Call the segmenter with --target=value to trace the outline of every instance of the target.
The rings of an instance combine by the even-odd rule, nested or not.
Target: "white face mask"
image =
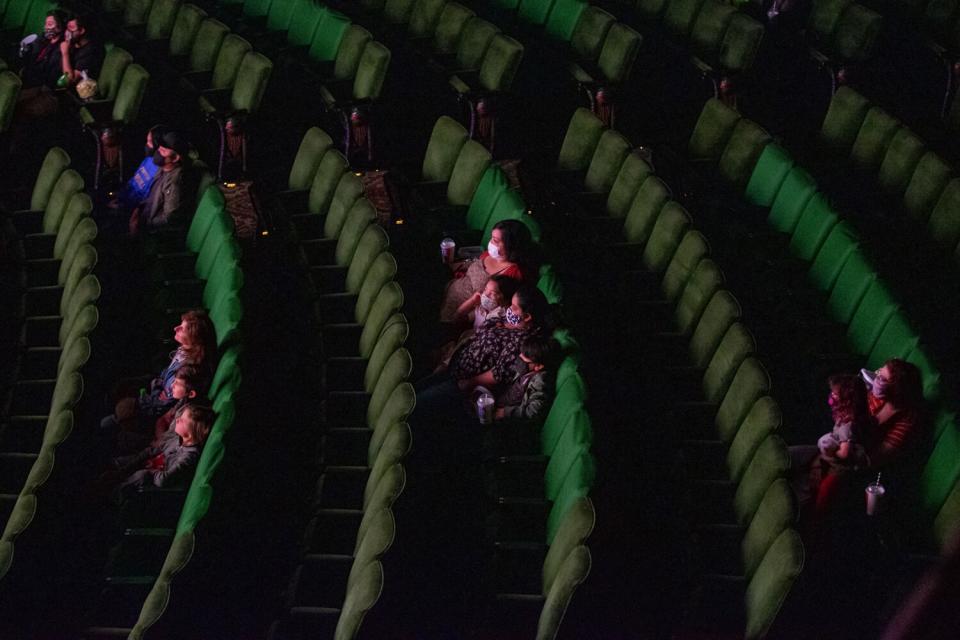
[[[487,311],[491,311],[497,308],[498,306],[495,300],[484,293],[482,293],[480,299],[480,305],[483,309]]]
[[[487,251],[491,257],[498,260],[502,257],[500,251],[499,246],[492,241],[488,243]]]
[[[861,376],[870,388],[873,395],[878,399],[882,399],[885,394],[886,381],[878,377],[876,372],[865,369],[861,369]]]

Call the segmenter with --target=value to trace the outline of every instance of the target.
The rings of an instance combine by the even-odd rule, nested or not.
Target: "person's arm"
[[[498,383],[494,375],[494,370],[491,369],[470,378],[463,379],[458,381],[458,385],[461,390],[469,392],[478,386],[491,387]]]
[[[548,393],[546,375],[533,375],[527,385],[521,403],[517,405],[503,407],[503,418],[536,421],[550,408],[550,394]]]
[[[840,445],[835,453],[835,457],[840,460],[845,460],[849,457],[851,449],[851,441],[844,441],[840,443]]]
[[[459,321],[467,318],[470,312],[475,310],[479,306],[481,294],[479,293],[475,293],[466,300],[466,301],[459,306],[455,313],[455,320]]]
[[[178,454],[167,459],[163,469],[152,472],[152,478],[154,486],[161,488],[172,484],[193,470],[199,456],[199,451],[194,447],[182,448],[176,453]]]
[[[896,459],[909,444],[916,426],[915,420],[911,417],[905,417],[900,419],[885,433],[882,441],[869,455],[869,463],[872,468],[882,467]]]
[[[180,215],[183,203],[183,200],[181,192],[183,187],[183,178],[182,173],[174,179],[172,187],[163,191],[162,205],[159,209],[154,211],[149,221],[149,226],[153,227],[165,225],[172,220],[177,219]],[[165,187],[161,183],[160,188]]]
[[[80,79],[80,75],[73,66],[73,58],[74,52],[71,46],[71,41],[65,40],[60,43],[61,59],[61,70],[63,74],[66,74],[71,85],[75,83]]]

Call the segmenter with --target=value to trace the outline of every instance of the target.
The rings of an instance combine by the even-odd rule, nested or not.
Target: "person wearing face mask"
[[[160,169],[154,160],[154,155],[158,152],[159,141],[166,135],[167,129],[162,125],[157,124],[147,131],[144,151],[145,157],[127,183],[107,205],[110,209],[132,209],[143,204],[148,197],[154,180]]]
[[[186,140],[176,132],[166,132],[160,138],[152,158],[153,162],[159,169],[153,181],[146,199],[143,204],[134,211],[130,218],[129,229],[131,235],[136,235],[140,229],[149,229],[164,226],[168,224],[185,222],[194,205],[195,185],[192,184],[193,173],[189,157],[190,147]]]
[[[65,77],[67,85],[72,87],[82,79],[82,72],[86,72],[89,78],[98,78],[105,55],[104,47],[98,38],[92,34],[93,21],[85,16],[75,16],[67,22],[64,38],[60,44],[62,73]]]
[[[23,90],[45,87],[49,89],[56,87],[57,81],[61,74],[61,55],[60,44],[63,40],[64,26],[66,22],[66,15],[61,10],[53,10],[46,14],[43,31],[34,41],[24,47],[21,53],[23,64],[21,71],[21,77]]]
[[[449,364],[451,357],[457,348],[472,338],[488,319],[502,318],[504,313],[517,289],[518,281],[503,274],[490,277],[485,286],[482,293],[476,293],[463,303],[458,310],[456,319],[454,324],[458,327],[467,326],[472,321],[471,328],[464,330],[456,340],[451,340],[441,347],[438,364],[436,371],[445,370]]]
[[[513,380],[503,393],[496,398],[494,420],[499,423],[524,424],[541,424],[551,405],[560,350],[559,344],[553,339],[540,335],[530,335],[521,343],[521,350],[513,369]]]
[[[869,410],[876,420],[878,427],[873,436],[865,443],[868,468],[872,470],[886,470],[893,464],[907,460],[922,448],[920,441],[923,435],[922,423],[923,395],[921,376],[919,370],[915,365],[900,359],[890,359],[877,372],[864,371],[860,372],[869,389],[868,398]]]
[[[477,259],[468,263],[456,263],[451,266],[457,276],[447,285],[440,311],[440,322],[449,325],[455,323],[458,318],[458,311],[463,304],[482,291],[491,276],[502,275],[526,284],[532,284],[536,279],[538,266],[535,256],[535,247],[528,228],[517,220],[504,220],[494,226],[487,248]]]

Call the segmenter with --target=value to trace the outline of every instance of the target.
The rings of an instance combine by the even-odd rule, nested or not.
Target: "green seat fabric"
[[[465,143],[461,150],[453,167],[447,187],[447,200],[449,204],[466,206],[470,203],[480,181],[491,162],[491,153],[478,142],[471,140]]]
[[[171,56],[188,56],[198,35],[201,25],[208,14],[194,4],[183,4],[177,14],[170,35],[168,51]]]
[[[40,211],[45,209],[55,185],[61,174],[69,167],[71,160],[69,154],[60,147],[52,147],[45,156],[43,163],[37,176],[31,196],[29,208],[33,211]]]
[[[812,9],[808,17],[807,24],[813,35],[820,39],[829,39],[833,34],[841,16],[848,6],[852,4],[852,0],[818,0],[812,3]]]
[[[517,14],[520,19],[525,22],[534,25],[543,25],[546,21],[549,14],[554,5],[554,0],[520,0],[517,10]]]
[[[813,260],[831,231],[838,221],[838,217],[822,194],[816,193],[809,200],[795,228],[789,244],[789,248],[792,254],[799,259],[808,262]]]
[[[920,475],[919,487],[920,491],[920,513],[927,518],[933,517],[941,508],[960,478],[960,430],[955,422],[946,426],[933,448]]]
[[[920,159],[906,187],[903,197],[903,206],[907,214],[917,222],[926,222],[943,191],[953,175],[953,171],[949,164],[933,152],[928,151]]]
[[[308,197],[308,212],[317,215],[327,214],[344,174],[348,169],[348,162],[340,152],[330,147],[321,159],[318,168],[313,177]],[[343,220],[331,220],[325,219],[324,236],[328,238],[338,238],[339,230]],[[328,222],[333,228],[329,230],[337,233],[328,233],[327,226]],[[341,212],[346,215],[347,211]]]
[[[242,60],[231,94],[230,102],[233,110],[250,114],[254,113],[259,109],[260,103],[267,86],[274,65],[265,55],[255,52],[249,52]]]
[[[509,91],[522,60],[524,52],[524,48],[522,44],[514,39],[502,34],[496,34],[487,49],[478,73],[478,83],[480,88],[486,91],[497,92],[505,92]]]
[[[869,101],[854,90],[845,86],[840,86],[832,98],[822,125],[820,133],[820,138],[823,144],[833,151],[840,153],[846,153],[852,147],[870,107]]]
[[[292,20],[299,7],[301,0],[272,0],[267,14],[266,23],[266,29],[271,32],[284,32],[288,31]]]
[[[773,203],[779,190],[794,164],[793,159],[784,148],[774,143],[764,146],[745,189],[744,197],[752,204],[763,207],[770,207]]]
[[[352,25],[348,17],[329,8],[325,8],[314,31],[307,54],[309,59],[315,61],[332,61],[338,56],[338,52]]]
[[[446,0],[417,0],[414,4],[411,12],[407,30],[408,36],[414,39],[423,38],[427,38],[433,35],[438,24],[446,4]]]
[[[433,35],[433,49],[440,54],[452,54],[457,51],[461,35],[466,25],[476,15],[472,10],[456,2],[448,2],[444,7]]]
[[[837,58],[845,62],[857,63],[866,61],[874,55],[883,24],[883,20],[881,15],[858,3],[851,3],[842,14],[833,35],[833,49]]]
[[[461,150],[469,137],[465,128],[458,122],[448,116],[441,116],[434,125],[426,151],[421,171],[421,179],[428,182],[445,182],[449,179]]]
[[[746,577],[752,577],[768,550],[779,535],[795,522],[797,515],[795,500],[789,485],[785,479],[781,478],[774,481],[767,490],[754,516],[744,534],[741,546],[743,565],[743,572]]]
[[[818,290],[826,292],[832,289],[849,257],[855,252],[859,245],[859,240],[857,234],[847,222],[842,221],[835,225],[821,246],[815,257],[807,274],[810,281]]]
[[[538,620],[536,640],[549,640],[556,637],[564,616],[577,587],[586,580],[592,565],[592,561],[589,549],[585,545],[580,545],[570,552],[557,574],[550,590],[545,593],[545,600]]]
[[[154,0],[146,25],[145,36],[147,40],[152,40],[165,39],[169,38],[173,30],[174,24],[177,19],[180,4],[179,0]]]
[[[853,164],[867,170],[875,170],[880,164],[893,137],[901,125],[897,120],[878,107],[872,107],[868,112],[854,141],[850,154],[850,159]]]
[[[684,233],[692,223],[689,213],[678,203],[674,201],[668,201],[664,205],[650,233],[641,257],[641,262],[645,268],[654,273],[662,272],[666,267],[676,251]]]
[[[333,142],[328,134],[318,127],[310,127],[302,139],[296,155],[293,162],[288,180],[288,190],[305,190],[310,188],[321,161],[326,151],[332,147]]]
[[[941,194],[927,221],[927,230],[935,244],[952,252],[960,241],[960,178],[955,178],[948,183]]]
[[[925,151],[925,146],[922,140],[904,126],[896,132],[889,145],[878,172],[877,181],[881,189],[886,193],[899,195],[905,191],[918,164]]]
[[[663,14],[662,20],[665,26],[672,32],[679,36],[683,37],[687,36],[690,32],[694,22],[705,0],[670,0],[667,4]]]
[[[584,10],[590,5],[584,0],[556,0],[547,17],[545,25],[545,30],[548,35],[562,42],[569,42]]]
[[[472,230],[481,230],[485,229],[497,203],[503,192],[509,188],[509,182],[505,173],[497,166],[491,165],[485,171],[471,201],[466,214],[466,223],[468,228]]]
[[[774,399],[767,394],[757,399],[741,423],[734,437],[729,444],[726,460],[727,477],[731,482],[739,483],[760,445],[765,441],[768,436],[776,431],[782,426],[783,416],[781,409]]]
[[[716,434],[724,443],[728,444],[733,441],[742,423],[758,399],[768,394],[770,387],[770,379],[768,373],[758,359],[749,355],[741,361],[717,409],[715,420]],[[731,347],[727,353],[720,353],[720,347],[714,358],[721,358],[720,370],[734,363],[740,355],[756,345],[740,323],[734,323],[727,334],[733,336],[733,340],[727,342]],[[749,490],[741,486],[738,490],[741,509],[743,505],[740,489]],[[755,454],[752,465],[758,460]],[[726,376],[720,375],[719,379],[723,380]],[[721,341],[721,347],[727,346]],[[747,521],[741,518],[741,523]],[[726,335],[723,340],[728,340]]]
[[[705,368],[702,382],[703,396],[706,401],[712,404],[719,404],[726,401],[725,395],[730,388],[741,365],[747,357],[756,352],[756,343],[749,331],[742,323],[734,322],[727,329]],[[736,422],[739,426],[739,420],[743,418],[745,409],[745,402],[741,400],[740,411],[731,422]],[[730,431],[735,431],[736,427],[730,427]]]
[[[639,189],[624,220],[623,235],[625,241],[629,243],[642,244],[647,241],[661,211],[669,199],[669,190],[665,183],[655,176],[648,176]]]
[[[865,355],[870,353],[880,336],[886,325],[897,310],[898,306],[888,288],[879,280],[874,280],[864,294],[856,311],[850,321],[847,331],[847,340],[851,350],[858,354]]]
[[[301,0],[296,6],[287,33],[287,43],[294,47],[309,47],[312,42],[318,27],[326,14],[326,8],[309,0]]]
[[[703,234],[696,230],[688,230],[684,235],[676,252],[665,270],[661,284],[661,290],[666,300],[673,301],[678,298],[691,274],[699,263],[703,259],[709,254],[709,245]]]
[[[691,43],[695,52],[713,52],[717,50],[730,21],[738,10],[730,4],[705,0],[693,24],[690,36]]]
[[[15,106],[17,102],[22,83],[19,77],[11,71],[2,71],[0,74],[0,132],[4,132],[8,130],[13,118]]]
[[[798,578],[804,566],[804,550],[799,534],[791,528],[783,531],[772,544],[758,566],[746,589],[745,597],[746,619],[745,638],[752,640],[765,637],[780,611],[791,589]]]
[[[870,262],[859,249],[855,249],[848,258],[843,266],[827,301],[827,309],[832,320],[842,324],[848,324],[867,290],[876,279],[876,275]]]
[[[405,25],[409,20],[414,4],[414,0],[385,0],[382,11],[382,17],[387,24],[396,25]]]
[[[211,18],[207,18],[201,23],[189,53],[188,72],[205,72],[213,69],[224,41],[229,33],[229,28],[222,23]]]
[[[365,47],[359,61],[353,85],[353,100],[373,100],[379,97],[385,81],[391,57],[391,51],[379,42],[371,41]]]
[[[721,70],[730,73],[740,73],[749,71],[753,65],[760,47],[765,31],[764,25],[743,13],[738,12],[731,18],[721,43],[718,62]]]
[[[251,43],[235,34],[228,34],[223,40],[216,58],[211,78],[210,85],[212,89],[227,89],[232,88],[243,59],[252,49]]]
[[[339,42],[333,61],[333,72],[332,76],[334,80],[342,80],[355,79],[359,72],[361,60],[368,44],[373,42],[373,36],[369,31],[355,24],[350,24],[346,30]],[[317,37],[322,37],[321,33],[322,25],[317,30]]]
[[[919,337],[912,328],[908,319],[899,309],[892,316],[886,324],[882,332],[868,355],[866,364],[867,368],[878,369],[888,360],[894,358],[905,359],[919,341]]]
[[[619,84],[626,82],[631,72],[642,42],[641,35],[627,25],[618,22],[612,25],[608,31],[596,63],[602,77],[597,79],[610,83]]]
[[[724,180],[738,189],[742,189],[747,183],[764,148],[770,140],[770,135],[755,123],[746,119],[741,119],[736,125],[719,159],[718,168],[719,174]]]
[[[585,191],[599,193],[607,193],[612,187],[625,160],[631,149],[629,141],[621,134],[611,129],[603,133],[597,146],[587,170],[584,182]]]
[[[499,28],[487,21],[474,16],[465,23],[456,51],[456,61],[457,69],[471,71],[479,69],[485,54],[494,36],[500,32]]]
[[[775,435],[770,435],[760,444],[746,469],[734,494],[733,505],[736,522],[742,526],[747,526],[753,517],[768,488],[776,479],[784,477],[790,467],[790,459],[785,442]]]
[[[812,176],[800,167],[794,167],[787,175],[777,193],[772,205],[766,222],[777,231],[788,234],[792,234],[808,204],[816,192],[816,186]]]
[[[692,332],[713,295],[723,284],[724,278],[723,273],[713,260],[706,258],[699,262],[687,281],[679,298],[674,312],[676,329],[679,334],[688,335]]]
[[[693,131],[688,146],[688,156],[693,159],[702,159],[715,160],[719,158],[725,147],[737,123],[741,117],[739,113],[732,109],[716,98],[711,98],[706,102]]]
[[[123,48],[113,47],[106,55],[97,82],[97,91],[98,97],[107,100],[115,100],[127,67],[133,62],[133,56]]]
[[[614,16],[598,7],[589,4],[582,12],[570,37],[571,49],[578,58],[591,61],[597,59],[609,30],[616,21]]]
[[[556,168],[560,171],[583,171],[587,169],[605,128],[603,124],[590,110],[579,107],[572,117],[567,129],[559,154]]]
[[[535,243],[539,235],[539,226],[527,212],[526,204],[518,191],[506,190],[501,192],[488,219],[484,229],[481,241],[481,246],[485,246],[489,243],[493,229],[498,223],[509,219],[516,220],[527,226]]]
[[[741,316],[741,308],[739,303],[729,291],[722,289],[716,292],[707,305],[698,323],[691,336],[688,347],[692,365],[700,370],[706,368],[729,328]]]

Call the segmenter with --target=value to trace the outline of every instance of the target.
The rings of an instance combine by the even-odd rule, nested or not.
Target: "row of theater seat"
[[[97,234],[97,226],[90,217],[92,202],[83,192],[84,180],[70,167],[70,157],[59,147],[49,150],[30,195],[28,209],[7,212],[6,240],[17,258],[3,285],[9,312],[4,319],[5,331],[11,339],[3,369],[2,435],[0,441],[3,476],[4,527],[0,576],[8,574],[14,555],[14,543],[35,518],[41,489],[53,473],[56,448],[67,438],[73,427],[73,409],[83,394],[82,368],[91,356],[90,334],[100,321],[96,302],[100,295],[100,281],[91,273],[98,259],[92,243]]]
[[[308,497],[311,508],[298,563],[285,593],[284,614],[271,625],[270,638],[323,637],[355,637],[367,613],[390,587],[388,553],[397,534],[393,508],[406,483],[404,460],[413,440],[406,422],[415,405],[415,393],[409,381],[413,361],[404,346],[409,329],[402,311],[403,291],[394,279],[396,266],[385,230],[375,223],[377,211],[364,194],[363,182],[325,132],[315,126],[305,133],[291,167],[286,190],[274,194],[266,204],[290,224],[289,235],[297,244],[302,266],[308,269],[317,301],[315,312],[325,355],[324,388],[318,390],[325,401],[321,425],[321,473]]]
[[[756,357],[756,342],[742,322],[740,304],[723,286],[724,274],[712,259],[705,236],[692,227],[692,219],[681,204],[671,199],[669,189],[617,131],[606,130],[601,121],[582,108],[574,114],[559,153],[557,168],[574,197],[560,206],[583,222],[599,227],[593,247],[582,257],[598,267],[600,278],[617,284],[609,303],[611,310],[629,305],[643,309],[643,316],[622,318],[616,326],[645,352],[638,354],[653,371],[664,371],[663,393],[651,392],[645,404],[654,417],[645,426],[656,431],[656,438],[677,442],[687,461],[684,467],[689,479],[689,517],[699,588],[688,609],[686,625],[735,626],[748,637],[763,637],[772,625],[803,564],[803,548],[795,531],[796,505],[784,477],[790,465],[785,445],[776,434],[783,420],[777,403],[769,395],[771,384],[767,372]],[[657,397],[665,398],[663,405],[651,410]],[[582,177],[582,184],[569,179],[572,172]],[[730,595],[744,598],[738,604]]]
[[[741,166],[755,165],[746,183],[731,183],[736,194],[769,215],[765,219],[779,237],[753,232],[752,239],[763,243],[770,257],[789,253],[799,261],[801,280],[807,280],[825,302],[828,318],[838,325],[838,331],[828,332],[821,321],[818,325],[816,341],[822,346],[825,335],[837,335],[850,351],[839,360],[833,359],[831,365],[879,367],[888,359],[897,356],[915,364],[921,371],[925,394],[934,412],[933,447],[921,473],[918,501],[916,508],[915,544],[941,546],[957,523],[953,521],[960,467],[957,463],[957,443],[960,437],[955,420],[954,397],[941,393],[940,373],[903,312],[860,248],[858,235],[832,211],[827,201],[816,192],[816,184],[778,146],[757,140],[758,127],[717,102],[708,102],[690,140],[690,151],[712,165],[722,165],[731,158],[754,159]],[[738,237],[744,238],[743,220],[723,223]],[[783,287],[784,279],[775,277],[766,288]],[[801,334],[793,333],[791,350],[795,350]],[[816,318],[820,313],[814,307],[806,312]],[[738,245],[736,253],[743,254],[743,247]]]
[[[82,635],[89,638],[112,637],[119,628],[132,637],[141,637],[162,620],[176,575],[188,565],[194,550],[196,528],[206,514],[213,498],[211,483],[223,460],[225,441],[236,420],[236,400],[242,380],[240,366],[242,354],[241,326],[243,311],[240,295],[243,283],[238,242],[234,235],[233,224],[218,186],[206,187],[187,230],[161,232],[150,239],[146,248],[155,263],[151,289],[157,292],[147,318],[159,336],[165,336],[178,314],[188,308],[206,307],[214,326],[221,355],[207,394],[217,415],[187,491],[146,488],[124,506],[121,516],[123,537],[112,550],[97,600]]]

